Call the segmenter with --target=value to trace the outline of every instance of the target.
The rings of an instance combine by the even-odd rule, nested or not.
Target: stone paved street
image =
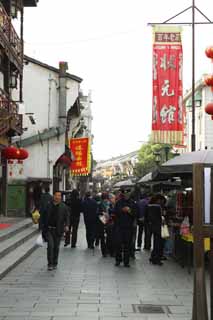
[[[131,261],[131,268],[127,269],[122,266],[117,269],[114,265],[114,259],[108,257],[103,259],[99,249],[91,250],[86,248],[85,234],[83,226],[81,226],[78,247],[74,249],[61,247],[59,269],[54,271],[46,271],[46,248],[40,248],[26,260],[0,281],[0,320],[72,320],[119,320],[124,318],[134,320],[166,320],[191,319],[192,291],[192,276],[188,275],[187,271],[172,261],[168,261],[161,267],[150,265],[148,261],[149,254],[145,252],[136,253],[137,261]],[[140,313],[137,305],[147,306],[145,305],[163,306],[162,313],[144,313]],[[145,308],[145,312],[149,311]]]

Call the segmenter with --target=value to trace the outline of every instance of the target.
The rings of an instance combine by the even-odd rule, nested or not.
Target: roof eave
[[[39,0],[24,0],[23,3],[24,3],[24,7],[36,7]]]
[[[24,55],[24,59],[25,61],[33,63],[49,70],[53,71],[57,73],[59,73],[59,69],[42,62],[34,58],[32,58],[26,55]],[[84,80],[83,79],[77,76],[73,75],[69,73],[66,73],[67,78],[71,79],[79,83],[80,83]]]

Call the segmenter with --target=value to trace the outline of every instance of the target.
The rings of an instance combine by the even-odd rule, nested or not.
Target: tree
[[[135,175],[139,177],[141,177],[145,175],[156,168],[157,166],[158,165],[173,157],[171,150],[172,149],[171,145],[167,144],[156,144],[151,141],[147,143],[142,145],[141,149],[139,150],[138,157],[139,162],[136,164],[135,169]]]

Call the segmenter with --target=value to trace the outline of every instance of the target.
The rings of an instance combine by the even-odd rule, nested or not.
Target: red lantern
[[[213,46],[209,46],[211,47],[207,47],[205,51],[206,56],[211,59],[213,59]]]
[[[17,149],[16,159],[23,160],[27,159],[29,155],[28,151],[26,149],[20,148],[21,149]]]
[[[17,148],[16,148],[12,146],[10,146],[6,147],[6,148],[2,150],[2,157],[4,157],[6,159],[15,159],[17,158],[16,154],[17,152]]]
[[[209,86],[213,87],[213,75],[209,75],[205,77],[204,80],[205,84],[208,86]]]
[[[2,150],[2,157],[4,157],[6,159],[16,159],[23,160],[28,158],[29,154],[27,150],[23,149],[22,148],[18,149],[17,148],[12,146],[10,146],[6,147],[6,148]]]
[[[213,103],[208,103],[205,108],[205,112],[210,115],[211,115],[211,116],[213,120]]]

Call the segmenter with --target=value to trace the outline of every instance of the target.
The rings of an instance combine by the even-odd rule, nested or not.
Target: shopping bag
[[[99,217],[99,221],[100,220],[102,224],[106,225],[108,220],[106,216],[104,215],[100,215]]]
[[[43,234],[39,234],[39,235],[36,240],[36,245],[40,247],[43,247],[44,245],[44,241],[42,235]]]
[[[34,224],[38,224],[40,218],[40,214],[38,210],[37,209],[33,211],[32,214],[32,219]]]
[[[168,226],[165,224],[164,223],[161,227],[161,237],[164,239],[169,238],[170,235],[169,232]]]
[[[180,229],[180,235],[185,236],[190,234],[190,229],[189,218],[190,217],[186,216],[181,224]]]

